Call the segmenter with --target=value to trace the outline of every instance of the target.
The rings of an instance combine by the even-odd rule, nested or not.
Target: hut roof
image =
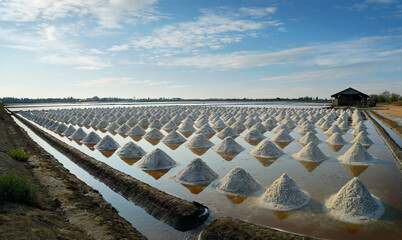
[[[346,89],[332,95],[330,96],[333,97],[339,97],[341,95],[360,95],[360,96],[368,98],[369,96],[357,90],[350,87]]]

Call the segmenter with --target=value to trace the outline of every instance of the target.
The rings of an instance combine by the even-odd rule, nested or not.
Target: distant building
[[[367,100],[369,96],[365,94],[350,87],[344,90],[334,94],[330,96],[335,99],[334,104],[336,106],[367,106]]]

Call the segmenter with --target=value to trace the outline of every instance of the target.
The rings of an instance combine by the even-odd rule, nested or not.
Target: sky
[[[85,98],[89,97],[152,98],[271,98],[282,97],[295,98],[307,96],[326,98],[350,86],[367,94],[380,93],[387,91],[402,94],[402,1],[394,0],[271,0],[61,0],[0,0],[0,97],[24,97],[31,98],[66,97]]]

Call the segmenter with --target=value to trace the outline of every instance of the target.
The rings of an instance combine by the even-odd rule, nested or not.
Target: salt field
[[[84,153],[156,188],[187,200],[200,202],[209,208],[212,219],[223,216],[231,216],[258,224],[317,237],[344,239],[395,239],[402,234],[402,180],[400,172],[387,148],[369,120],[359,111],[326,109],[324,105],[309,106],[304,104],[294,105],[232,104],[198,104],[156,104],[88,106],[36,106],[11,109],[60,140],[76,148]],[[158,221],[149,216],[142,221],[133,220],[132,224],[145,235],[162,240],[167,232],[170,237],[185,238],[191,234],[180,232],[163,223],[156,229],[148,227]],[[367,206],[359,213],[368,216],[345,216],[354,213],[354,209],[341,209],[342,203],[337,196],[349,196],[357,209],[363,208],[352,193],[347,193],[348,186],[371,197]],[[123,217],[127,211],[134,215],[142,210],[130,203],[119,209]]]

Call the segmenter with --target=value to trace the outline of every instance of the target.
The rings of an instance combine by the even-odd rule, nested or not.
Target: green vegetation
[[[378,94],[371,94],[369,100],[367,100],[371,103],[391,103],[396,102],[402,99],[401,95],[396,93],[391,93],[388,91],[386,91],[381,94],[377,95]]]
[[[13,158],[19,161],[21,161],[26,162],[29,158],[30,157],[29,153],[26,153],[22,150],[10,150],[9,152],[8,150],[8,155]]]
[[[36,190],[30,186],[28,182],[26,177],[17,177],[12,174],[10,175],[0,175],[0,201],[7,201],[25,203],[25,204],[34,205],[36,202],[37,197]]]

